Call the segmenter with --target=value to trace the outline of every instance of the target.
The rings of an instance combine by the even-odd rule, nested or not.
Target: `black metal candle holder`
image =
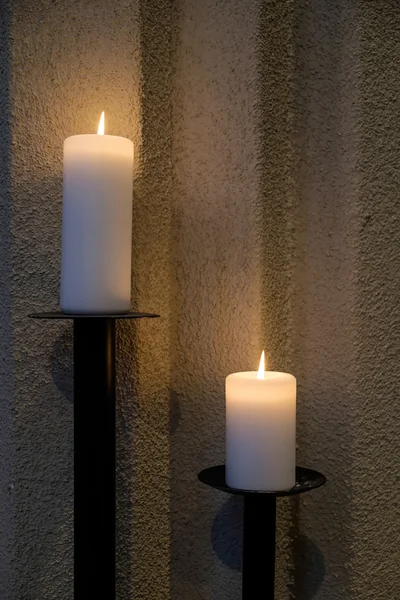
[[[159,317],[155,314],[133,312],[122,314],[69,314],[61,312],[33,313],[30,317],[37,319],[73,320],[74,327],[73,353],[74,357],[74,600],[87,600],[95,598],[115,599],[116,550],[115,543],[116,516],[115,479],[116,432],[115,425],[115,382],[116,378],[115,323],[117,319],[134,319]]]
[[[313,470],[300,467],[296,467],[296,485],[289,490],[275,492],[251,491],[232,488],[226,485],[225,478],[225,465],[219,465],[204,470],[199,473],[198,477],[201,482],[211,487],[230,494],[244,496],[243,531],[242,588],[242,600],[253,600],[262,597],[269,600],[274,600],[275,577],[276,515],[276,498],[296,495],[310,491],[324,485],[326,481],[325,476]]]

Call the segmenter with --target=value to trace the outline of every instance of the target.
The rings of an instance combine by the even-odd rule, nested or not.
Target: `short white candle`
[[[70,313],[122,313],[130,310],[131,283],[132,205],[133,181],[133,143],[129,139],[104,134],[104,112],[96,135],[77,135],[67,138],[64,143],[64,179],[63,202],[61,292],[60,304],[63,311]]]
[[[292,488],[295,484],[296,448],[296,378],[289,374],[264,370],[263,353],[259,371],[234,373],[226,377],[226,482],[229,487],[249,490],[272,491],[286,490]]]

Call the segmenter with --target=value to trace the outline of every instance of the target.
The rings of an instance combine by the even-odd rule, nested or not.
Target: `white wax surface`
[[[230,374],[226,379],[226,482],[230,487],[242,489],[272,491],[287,490],[295,485],[296,448],[296,378],[289,374],[269,371],[264,373],[265,379],[257,379],[257,372],[246,372]]]
[[[131,273],[133,167],[133,142],[125,138],[114,136],[96,134],[71,136],[64,141],[64,176],[62,246],[61,309],[66,312],[89,313],[122,313],[128,311],[130,307]]]

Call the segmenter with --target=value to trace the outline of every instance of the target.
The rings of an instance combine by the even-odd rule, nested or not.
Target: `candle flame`
[[[261,356],[257,375],[257,379],[265,379],[265,353],[263,349]]]
[[[104,135],[104,114],[105,116],[104,110],[101,115],[97,134],[100,135]]]

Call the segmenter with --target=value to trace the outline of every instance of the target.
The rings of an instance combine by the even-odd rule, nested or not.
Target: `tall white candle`
[[[259,371],[235,373],[226,377],[226,482],[228,486],[240,489],[270,491],[288,490],[295,485],[296,425],[296,378],[289,374],[264,370],[263,355]]]
[[[64,143],[64,178],[63,201],[61,291],[60,303],[62,311],[72,313],[126,313],[130,307],[131,273],[133,160],[133,143],[129,139],[104,134],[104,112],[98,134],[78,135],[67,138]]]

